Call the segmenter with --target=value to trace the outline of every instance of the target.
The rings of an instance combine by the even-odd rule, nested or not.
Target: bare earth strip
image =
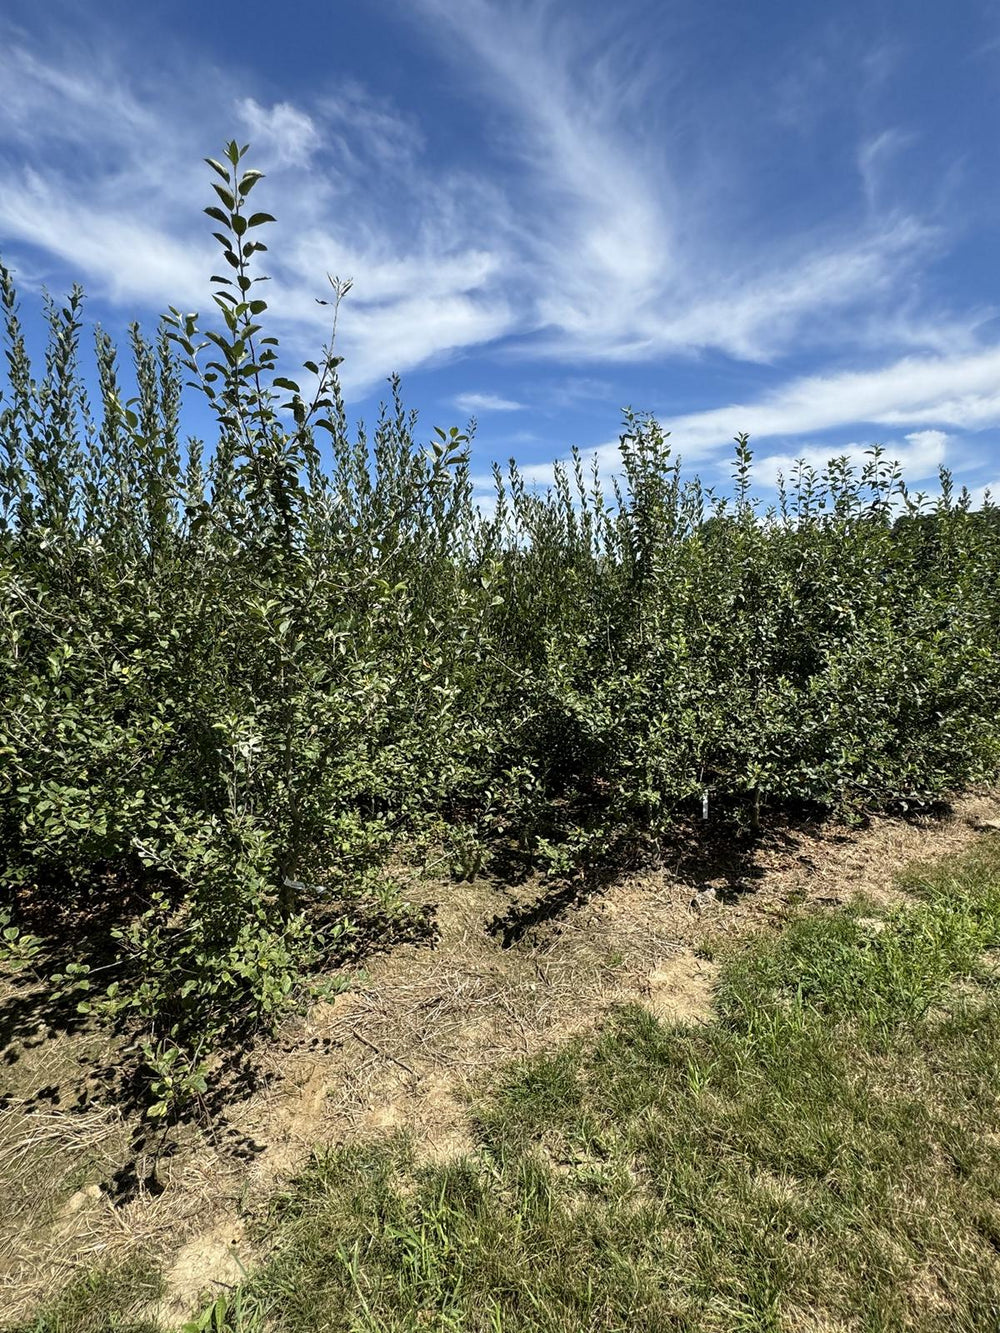
[[[665,1020],[702,1021],[710,1015],[715,966],[695,951],[705,939],[773,927],[800,905],[836,905],[860,894],[885,902],[904,898],[891,879],[908,863],[960,852],[1000,815],[1000,792],[959,798],[945,816],[875,820],[858,832],[831,825],[785,827],[769,833],[753,852],[679,852],[659,870],[576,895],[535,882],[510,891],[488,884],[424,884],[423,900],[434,902],[439,935],[433,947],[400,946],[371,963],[364,983],[292,1025],[260,1054],[261,1088],[228,1110],[209,1134],[189,1131],[174,1154],[156,1166],[162,1193],[134,1188],[126,1201],[113,1206],[108,1182],[130,1169],[142,1182],[148,1139],[136,1154],[134,1131],[86,1082],[88,1067],[101,1062],[95,1036],[20,1033],[0,1054],[12,1095],[0,1103],[0,1310],[16,1320],[81,1265],[92,1265],[141,1244],[166,1261],[169,1295],[159,1313],[166,1320],[182,1319],[205,1289],[236,1281],[253,1259],[242,1222],[303,1164],[312,1148],[406,1128],[429,1159],[471,1151],[465,1109],[482,1074],[514,1058],[545,1049],[597,1023],[610,1006],[637,1001]]]

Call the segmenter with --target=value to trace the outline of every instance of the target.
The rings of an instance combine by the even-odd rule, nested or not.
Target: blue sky
[[[354,278],[338,337],[351,413],[369,415],[396,370],[425,431],[478,418],[475,470],[513,455],[538,480],[575,444],[613,468],[622,406],[655,412],[687,465],[715,484],[727,475],[732,435],[751,431],[762,489],[798,455],[817,461],[879,442],[901,459],[913,488],[933,491],[941,463],[977,493],[1000,484],[1000,6],[993,0],[842,0],[838,3],[708,0],[395,0],[206,7],[191,0],[5,2],[0,21],[0,253],[17,274],[26,315],[38,307],[37,292],[84,284],[90,316],[118,333],[134,317],[151,326],[166,305],[209,311],[208,275],[215,270],[205,158],[232,136],[253,145],[249,161],[267,172],[253,199],[279,217],[269,238],[270,303],[287,351],[297,361],[320,349],[326,272]]]

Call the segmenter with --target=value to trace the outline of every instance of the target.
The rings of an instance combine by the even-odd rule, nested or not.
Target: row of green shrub
[[[463,873],[515,854],[558,875],[652,849],[677,822],[709,809],[754,824],[770,809],[804,802],[847,813],[920,802],[996,772],[1000,753],[1000,525],[996,508],[975,512],[949,489],[931,506],[909,495],[895,465],[874,449],[860,475],[841,459],[820,474],[802,466],[766,512],[752,497],[750,446],[741,436],[728,497],[682,476],[656,421],[626,416],[620,477],[608,493],[576,456],[544,495],[527,486],[515,466],[495,470],[496,508],[476,504],[465,436],[453,429],[421,447],[396,385],[371,434],[348,428],[333,342],[306,368],[312,393],[281,375],[253,268],[269,214],[252,212],[247,198],[259,179],[234,143],[213,167],[223,274],[212,279],[216,330],[173,310],[153,341],[131,331],[135,395],[124,403],[115,347],[97,330],[95,375],[80,372],[81,293],[47,309],[51,338],[37,376],[26,351],[11,274],[0,267],[8,378],[0,405],[0,828],[14,951],[20,910],[51,894],[68,907],[110,899],[118,960],[97,980],[82,963],[73,975],[83,1004],[141,1024],[160,1111],[202,1083],[196,1053],[237,1026],[251,1026],[297,1001],[305,970],[343,954],[362,913],[401,911],[385,866],[416,837],[436,839]],[[203,392],[219,427],[210,448],[181,436],[183,380]],[[347,285],[334,281],[333,320]]]

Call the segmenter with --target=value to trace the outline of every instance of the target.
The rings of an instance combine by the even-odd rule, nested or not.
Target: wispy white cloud
[[[509,399],[493,393],[463,393],[456,396],[453,400],[455,407],[461,411],[474,414],[478,412],[502,412],[521,411],[525,410],[525,405],[515,400]]]
[[[425,135],[413,119],[404,115],[388,100],[376,96],[355,79],[346,79],[338,83],[336,93],[321,93],[317,99],[317,107],[326,128],[327,144],[334,144],[341,159],[355,164],[367,158],[408,171],[426,148]]]
[[[268,104],[244,94],[236,73],[207,68],[195,58],[183,69],[166,52],[159,82],[136,86],[123,51],[113,41],[99,54],[73,40],[50,53],[30,48],[22,34],[0,23],[0,145],[0,245],[9,264],[43,282],[80,279],[89,293],[135,311],[136,303],[154,313],[173,303],[187,309],[210,308],[208,278],[219,262],[199,201],[210,202],[210,175],[200,162],[206,152],[218,156],[235,118],[253,145],[252,164],[266,168],[269,179],[254,196],[280,216],[270,240],[268,299],[290,353],[314,357],[326,332],[325,313],[314,302],[324,292],[327,271],[355,278],[355,288],[341,324],[340,349],[347,357],[344,380],[349,391],[367,388],[392,372],[427,365],[506,335],[518,320],[500,277],[508,256],[476,238],[472,217],[481,209],[498,218],[503,210],[490,185],[440,171],[430,191],[418,132],[412,124],[350,82],[306,107],[286,100]]]
[[[861,143],[857,152],[858,167],[869,208],[876,209],[880,202],[885,179],[895,158],[912,142],[914,136],[894,127],[883,130]]]
[[[632,320],[632,335],[608,351],[617,360],[661,353],[714,349],[746,361],[774,361],[795,342],[800,349],[846,334],[848,322],[860,305],[867,305],[890,291],[897,278],[931,240],[930,231],[912,219],[899,219],[877,235],[812,249],[783,266],[748,262],[741,272],[725,275],[689,294],[688,303],[672,311],[647,308]],[[807,325],[819,310],[823,312],[823,330]]]
[[[125,303],[137,300],[163,308],[172,303],[192,308],[203,297],[212,259],[210,249],[199,239],[184,240],[140,216],[140,209],[116,211],[100,199],[74,197],[31,168],[24,169],[14,181],[0,182],[0,235],[37,247],[62,260],[70,271],[87,278],[105,297]]]
[[[615,386],[610,380],[593,376],[581,375],[570,375],[558,380],[552,381],[544,385],[543,390],[546,408],[555,409],[575,408],[584,403],[601,401],[608,403],[616,400]]]
[[[519,132],[507,150],[519,159],[524,178],[518,247],[533,279],[534,299],[522,317],[541,331],[531,348],[553,356],[629,361],[715,350],[751,362],[774,360],[790,348],[838,344],[862,321],[871,342],[883,325],[882,346],[926,347],[926,334],[938,329],[943,311],[922,319],[902,295],[902,279],[944,242],[939,229],[897,208],[880,215],[874,201],[876,164],[903,143],[902,131],[889,130],[859,147],[870,189],[868,208],[841,209],[840,218],[808,232],[749,241],[727,224],[726,196],[752,186],[745,168],[720,141],[694,177],[679,144],[687,118],[677,117],[680,133],[649,109],[663,107],[663,92],[677,76],[662,48],[624,50],[614,24],[597,31],[592,10],[586,24],[572,24],[566,8],[538,0],[415,0],[414,8],[441,33],[459,65],[474,61],[477,83],[506,107]]]
[[[179,201],[200,184],[198,138],[185,124],[166,137],[153,105],[131,84],[111,49],[77,44],[42,55],[21,41],[16,31],[0,25],[0,141],[7,150],[0,155],[0,242],[8,262],[16,260],[18,247],[30,247],[27,271],[42,280],[55,259],[99,296],[145,304],[190,303],[203,289],[211,242],[186,230]]]
[[[113,146],[132,145],[137,136],[149,136],[162,130],[153,107],[144,102],[129,85],[111,49],[79,39],[70,46],[42,52],[32,50],[17,29],[0,24],[0,75],[3,81],[2,124],[5,142],[32,150],[40,144],[75,144],[88,160]],[[53,108],[59,107],[64,115],[52,119]]]
[[[983,485],[970,488],[971,504],[972,508],[977,509],[982,507],[988,499],[993,506],[1000,506],[1000,475],[996,479]]]
[[[589,64],[587,77],[579,77],[580,40],[566,14],[556,15],[550,5],[497,6],[480,0],[419,0],[428,11],[460,38],[490,77],[494,96],[507,106],[519,129],[516,151],[527,179],[519,194],[535,201],[517,239],[519,251],[530,263],[534,296],[533,323],[554,331],[552,341],[584,341],[600,326],[605,347],[623,336],[621,311],[648,303],[649,293],[677,271],[674,192],[668,162],[643,139],[630,137],[628,120],[619,119],[651,75],[648,63],[638,58],[619,66],[614,42]]]
[[[955,358],[905,358],[876,371],[850,372],[802,377],[759,399],[662,420],[673,449],[689,467],[726,466],[735,434],[747,431],[756,454],[755,476],[764,485],[773,485],[780,473],[788,476],[798,458],[821,468],[832,458],[847,455],[860,465],[866,449],[879,442],[888,456],[900,462],[906,479],[915,482],[935,476],[940,467],[972,462],[984,452],[984,443],[970,444],[967,431],[991,429],[999,433],[985,448],[994,458],[1000,450],[1000,348]],[[620,468],[619,442],[609,441],[587,451],[608,477]],[[866,443],[836,443],[837,432],[868,425],[873,434]],[[526,478],[539,484],[551,480],[551,465],[538,465],[525,469]],[[765,445],[772,440],[802,441],[770,453]]]
[[[287,102],[279,102],[267,108],[250,96],[237,100],[236,108],[260,160],[298,166],[305,165],[322,144],[321,134],[313,118],[301,109]]]
[[[690,414],[666,422],[677,448],[691,461],[710,456],[741,430],[758,440],[780,437],[798,437],[852,427],[858,424],[910,428],[922,426],[958,430],[1000,426],[1000,348],[995,348],[958,357],[907,357],[874,371],[852,371],[800,377],[758,400]]]
[[[781,477],[790,479],[799,461],[821,472],[832,458],[846,458],[859,472],[870,459],[871,445],[853,443],[845,445],[808,445],[787,453],[766,455],[755,460],[754,477],[762,486],[775,487]],[[884,445],[886,460],[898,463],[907,482],[913,483],[937,476],[939,469],[946,464],[950,437],[944,432],[933,429],[908,433],[903,441],[891,441]]]

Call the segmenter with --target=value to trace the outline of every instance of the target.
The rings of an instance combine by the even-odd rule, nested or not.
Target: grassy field
[[[1000,1327],[1000,1009],[994,951],[1000,943],[1000,838],[989,836],[967,856],[911,872],[904,884],[912,899],[897,909],[864,904],[803,916],[779,933],[727,944],[713,1021],[668,1027],[638,1008],[622,1009],[598,1034],[510,1067],[468,1107],[477,1149],[462,1159],[422,1165],[404,1135],[323,1153],[259,1225],[266,1262],[243,1286],[219,1298],[192,1327],[282,1333],[555,1330],[947,1330],[979,1332]],[[139,1263],[79,1280],[23,1333],[146,1333],[156,1325],[141,1316],[156,1291],[156,1271]]]

